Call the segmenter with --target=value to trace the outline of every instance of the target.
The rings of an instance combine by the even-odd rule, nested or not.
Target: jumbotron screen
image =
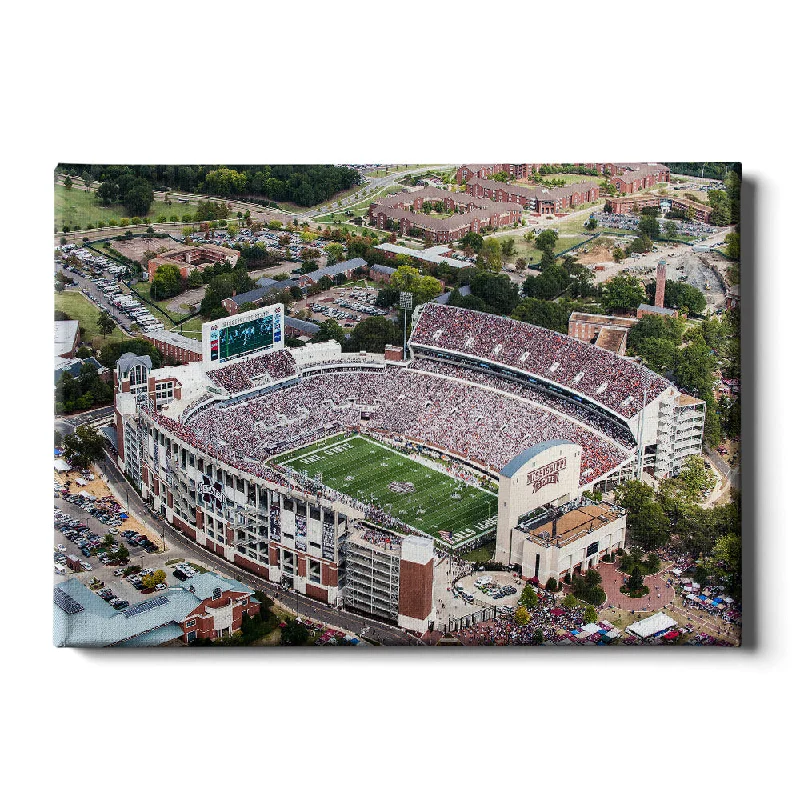
[[[224,363],[235,358],[247,355],[255,351],[279,349],[283,347],[283,305],[278,305],[244,313],[203,325],[203,344],[204,360],[213,363]]]

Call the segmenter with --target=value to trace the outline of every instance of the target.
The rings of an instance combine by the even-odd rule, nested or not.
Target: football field
[[[359,436],[342,435],[277,457],[275,461],[313,476],[321,473],[323,484],[359,500],[377,505],[401,521],[428,534],[442,539],[443,544],[459,546],[495,529],[497,514],[497,495],[464,483],[372,440]],[[439,529],[452,532],[452,540],[439,537]]]

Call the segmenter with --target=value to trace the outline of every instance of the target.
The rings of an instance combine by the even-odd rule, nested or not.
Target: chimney
[[[558,515],[555,511],[552,523],[552,538],[556,540],[557,534],[557,525]]]
[[[655,301],[655,306],[662,308],[664,307],[665,286],[666,278],[666,262],[662,260],[658,262],[657,269]]]

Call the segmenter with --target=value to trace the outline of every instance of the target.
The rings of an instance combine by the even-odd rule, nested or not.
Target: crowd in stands
[[[194,437],[220,450],[231,451],[239,461],[261,462],[280,451],[317,439],[322,434],[359,428],[397,434],[407,440],[420,442],[497,471],[523,450],[550,439],[564,438],[582,446],[581,484],[589,483],[627,460],[631,454],[610,440],[521,397],[505,395],[431,373],[400,369],[383,373],[363,372],[328,373],[305,378],[302,383],[276,390],[270,394],[224,408],[200,409],[188,422]],[[369,411],[369,420],[361,420],[361,411]]]
[[[626,448],[635,447],[635,442],[629,429],[624,429],[590,407],[554,395],[532,385],[524,385],[514,380],[434,358],[416,357],[409,364],[409,368],[446,376],[512,394],[538,404],[543,405],[602,432]]]
[[[649,403],[670,385],[665,379],[640,365],[602,349],[562,334],[515,320],[451,306],[430,303],[425,306],[412,333],[410,344],[465,354],[476,359],[485,359],[532,375],[550,383],[555,383],[601,404],[626,419],[632,418],[641,408],[646,390]]]
[[[272,383],[297,374],[297,366],[290,351],[285,349],[248,359],[240,360],[214,370],[210,370],[207,374],[211,381],[231,394],[237,394],[267,383]]]

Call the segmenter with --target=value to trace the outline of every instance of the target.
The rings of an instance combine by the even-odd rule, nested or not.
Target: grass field
[[[398,519],[430,535],[438,537],[439,529],[453,533],[451,544],[457,546],[476,538],[495,527],[497,512],[497,495],[468,485],[365,437],[344,435],[279,456],[276,461],[312,475],[321,474],[325,484],[357,499],[377,504]],[[398,493],[389,488],[391,482],[412,482],[415,490],[407,494]]]
[[[68,189],[60,185],[55,185],[55,197],[54,210],[55,224],[60,231],[66,225],[72,229],[79,225],[83,229],[97,227],[97,223],[107,224],[112,219],[118,220],[132,217],[122,205],[114,204],[107,206],[101,205],[95,194],[75,187]],[[195,214],[198,205],[191,203],[180,203],[174,202],[171,206],[159,200],[153,202],[147,216],[151,221],[155,221],[161,216],[166,216],[168,220],[173,215],[181,219],[184,214]]]
[[[124,333],[119,327],[115,327],[113,332],[104,338],[100,332],[97,320],[100,312],[98,308],[78,292],[66,291],[55,294],[55,309],[62,311],[79,322],[79,327],[85,329],[82,339],[86,342],[91,343],[93,347],[101,347],[107,343],[123,340],[127,338]]]

